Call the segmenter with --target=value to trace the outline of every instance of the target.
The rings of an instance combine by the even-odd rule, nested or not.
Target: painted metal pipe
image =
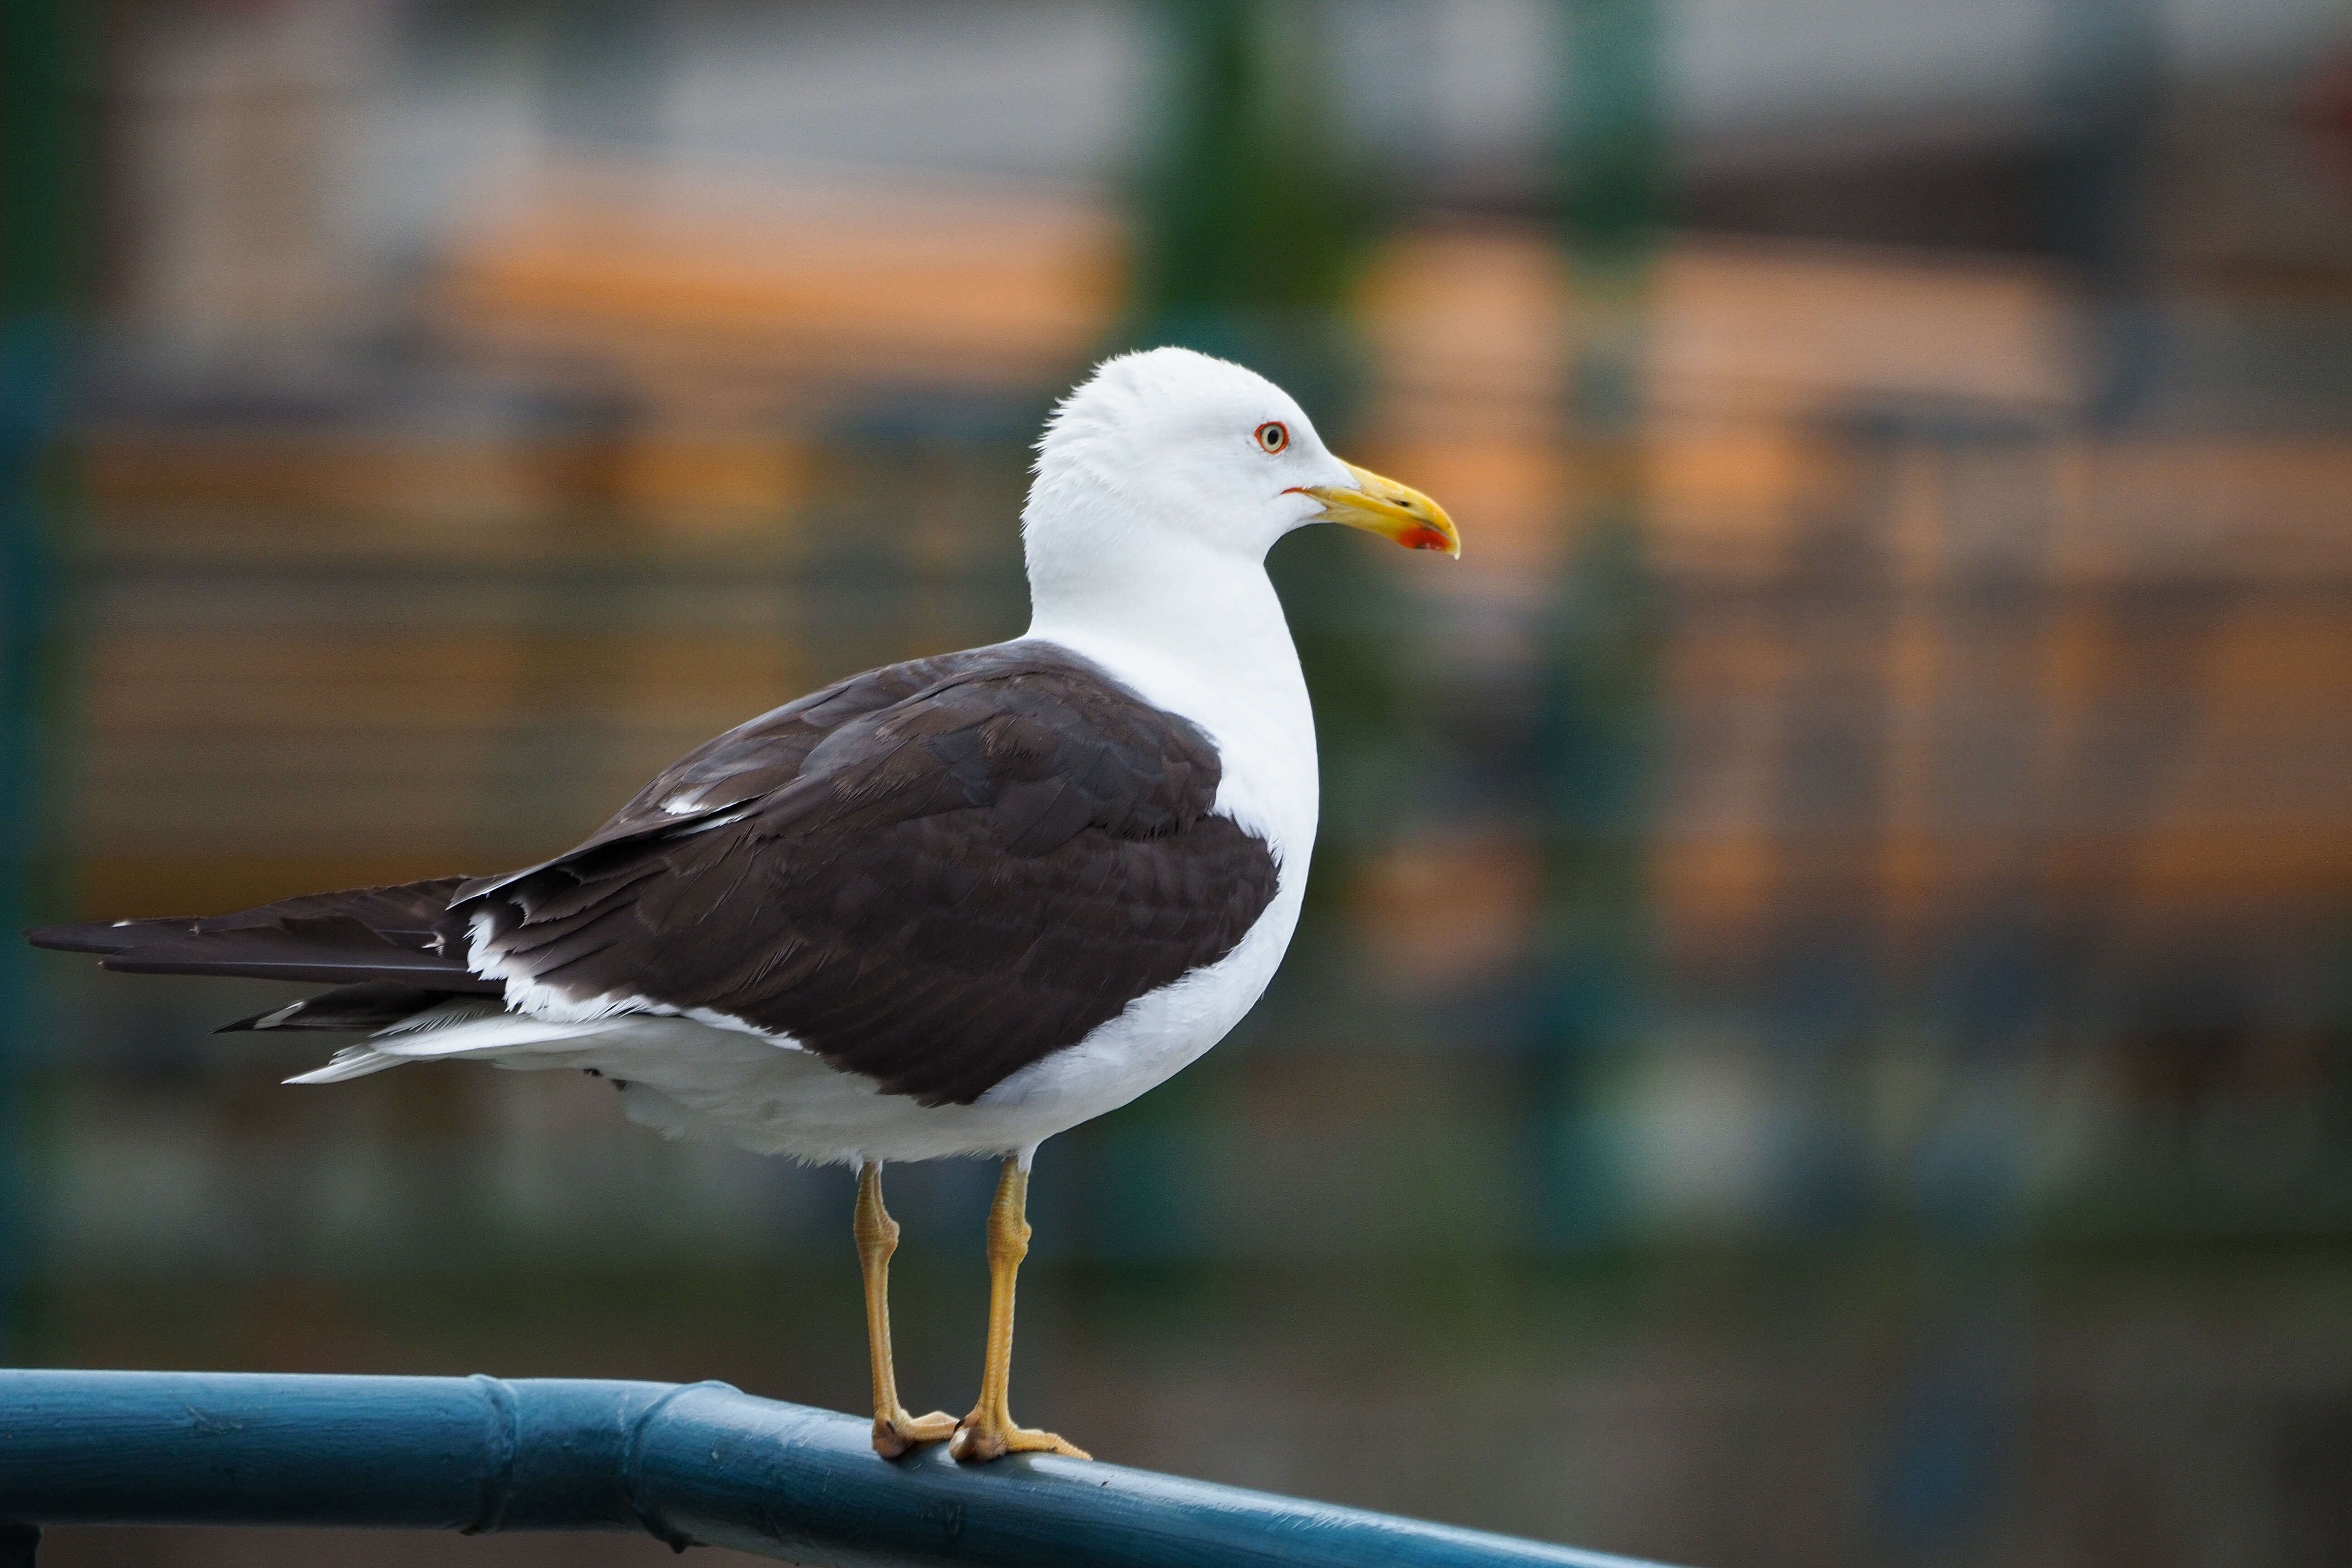
[[[496,1531],[646,1531],[676,1546],[716,1544],[792,1562],[853,1564],[1056,1563],[1067,1568],[1207,1568],[1211,1565],[1417,1565],[1442,1568],[1643,1568],[1631,1560],[1083,1461],[1029,1455],[968,1468],[932,1446],[895,1462],[876,1456],[864,1419],[750,1396],[726,1386],[597,1381],[0,1370],[0,1531],[16,1525],[293,1525]]]

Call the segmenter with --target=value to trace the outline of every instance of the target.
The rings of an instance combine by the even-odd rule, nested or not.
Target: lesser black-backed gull
[[[855,1226],[866,1286],[877,1449],[949,1438],[959,1458],[1076,1449],[1053,1434],[1016,1427],[1006,1407],[1015,1271],[1027,1247],[1027,1171],[1043,1140],[1134,1100],[1224,1037],[1267,986],[1297,922],[1318,815],[1317,752],[1307,686],[1264,559],[1274,542],[1304,524],[1333,521],[1458,555],[1454,526],[1428,497],[1332,457],[1293,399],[1253,372],[1185,350],[1160,349],[1109,360],[1057,407],[1044,434],[1022,526],[1034,618],[1018,640],[858,674],[754,720],[688,753],[574,850],[520,872],[308,896],[220,917],[56,925],[31,934],[43,946],[97,952],[116,971],[275,977],[336,987],[229,1026],[369,1032],[298,1083],[332,1083],[415,1060],[475,1059],[514,1069],[587,1069],[616,1081],[634,1121],[860,1172]],[[899,1234],[880,1198],[883,1163],[957,1155],[1004,1157],[987,1231],[992,1296],[982,1393],[969,1416],[913,1415],[899,1403],[890,1360],[886,1269]]]

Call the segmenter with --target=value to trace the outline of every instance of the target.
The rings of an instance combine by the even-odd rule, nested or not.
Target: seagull
[[[570,852],[516,872],[302,896],[223,916],[58,924],[26,933],[37,946],[97,953],[117,972],[271,977],[333,987],[224,1027],[368,1032],[294,1084],[331,1084],[415,1061],[477,1060],[509,1069],[578,1069],[615,1081],[631,1121],[858,1173],[853,1226],[865,1283],[877,1450],[888,1458],[938,1440],[968,1463],[1025,1450],[1088,1457],[1056,1434],[1015,1425],[1008,1397],[1016,1271],[1032,1236],[1024,1210],[1031,1163],[1044,1140],[1129,1102],[1207,1052],[1255,1005],[1284,955],[1300,913],[1319,803],[1309,693],[1264,558],[1276,540],[1307,524],[1333,521],[1459,557],[1455,525],[1426,495],[1333,457],[1292,397],[1245,367],[1165,346],[1106,360],[1053,410],[1041,439],[1021,526],[1034,619],[1018,639],[859,673],[754,719],[688,753]],[[956,1156],[1002,1158],[985,1236],[992,1285],[982,1394],[969,1415],[910,1415],[898,1397],[890,1350],[887,1269],[900,1234],[881,1196],[885,1163]]]

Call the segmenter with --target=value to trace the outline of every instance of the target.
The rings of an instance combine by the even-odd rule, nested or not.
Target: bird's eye
[[[1279,422],[1267,422],[1258,426],[1255,432],[1255,439],[1263,450],[1270,455],[1282,452],[1289,443],[1289,435],[1285,425]]]

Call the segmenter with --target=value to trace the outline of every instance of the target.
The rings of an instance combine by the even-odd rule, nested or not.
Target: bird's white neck
[[[1277,595],[1262,565],[1224,560],[1208,571],[1187,570],[1202,563],[1175,560],[1158,563],[1164,570],[1140,572],[1113,593],[1054,594],[1050,588],[1033,588],[1033,616],[1029,635],[1069,644],[1107,644],[1155,662],[1169,662],[1201,681],[1227,690],[1260,692],[1270,698],[1296,689],[1304,700],[1297,658]]]
[[[1262,550],[1255,554],[1210,542],[1178,520],[1139,515],[1145,504],[1101,477],[1074,465],[1032,494],[1024,546],[1033,603],[1032,635],[1064,642],[1108,642],[1156,660],[1168,659],[1225,689],[1258,692],[1271,700],[1296,695],[1303,711],[1304,688],[1282,606],[1265,571]]]

